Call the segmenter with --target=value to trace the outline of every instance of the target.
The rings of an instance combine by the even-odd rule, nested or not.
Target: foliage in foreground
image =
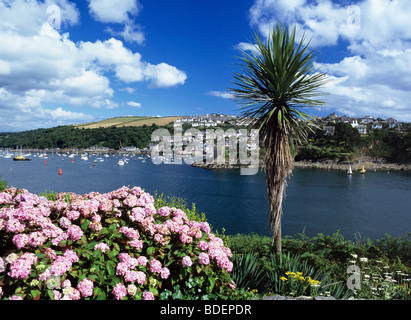
[[[350,297],[366,299],[411,299],[411,261],[410,257],[411,239],[411,233],[406,237],[393,238],[387,234],[385,239],[351,242],[337,232],[332,235],[319,234],[311,238],[304,235],[299,235],[284,238],[284,254],[276,255],[271,245],[272,241],[269,237],[254,234],[230,236],[228,241],[233,254],[234,267],[232,276],[237,285],[237,289],[256,291],[261,295],[276,294],[292,296],[303,295],[314,296],[319,295],[332,296],[341,300]],[[354,275],[351,271],[352,267],[359,273],[353,282],[354,287],[349,289],[348,284]]]
[[[138,187],[131,188],[123,187],[107,194],[91,193],[82,196],[72,193],[49,194],[52,200],[32,194],[23,189],[9,188],[0,193],[0,298],[5,299],[119,299],[222,299],[229,297],[234,287],[230,274],[233,265],[229,258],[232,254],[229,248],[225,247],[222,239],[213,234],[207,222],[190,220],[183,210],[166,206],[155,208],[165,200],[156,200]]]

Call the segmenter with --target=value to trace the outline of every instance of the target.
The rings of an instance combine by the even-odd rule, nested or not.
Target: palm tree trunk
[[[270,214],[270,227],[273,234],[273,247],[275,245],[276,253],[280,254],[282,250],[281,231],[282,203],[285,193],[287,182],[287,178],[290,176],[292,168],[291,156],[287,133],[283,125],[281,129],[277,126],[276,130],[267,133],[264,137],[264,144],[266,148],[265,159],[266,182]]]

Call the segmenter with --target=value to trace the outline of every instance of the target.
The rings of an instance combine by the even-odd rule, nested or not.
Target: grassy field
[[[95,128],[115,126],[117,127],[132,126],[142,126],[144,125],[151,126],[153,123],[159,126],[163,126],[169,124],[167,123],[173,122],[177,119],[181,119],[181,116],[157,117],[139,117],[120,117],[112,118],[100,121],[75,125],[76,128],[94,129]]]

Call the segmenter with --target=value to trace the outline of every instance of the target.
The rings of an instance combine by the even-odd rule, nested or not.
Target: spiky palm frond
[[[304,107],[321,105],[325,103],[320,98],[324,93],[319,90],[325,82],[327,78],[315,66],[316,53],[309,50],[309,41],[306,45],[304,36],[297,44],[295,27],[291,32],[287,27],[282,28],[280,24],[273,30],[264,44],[258,34],[254,34],[254,49],[249,52],[243,52],[239,60],[240,73],[235,73],[233,83],[235,87],[230,90],[234,93],[235,100],[239,102],[243,117],[251,119],[251,125],[258,128],[266,151],[265,158],[265,165],[267,188],[270,210],[270,223],[273,234],[273,239],[277,244],[277,251],[281,251],[281,243],[278,248],[278,241],[281,241],[281,226],[282,204],[287,179],[291,173],[292,167],[290,144],[298,143],[306,139],[306,126],[311,117],[300,109]]]

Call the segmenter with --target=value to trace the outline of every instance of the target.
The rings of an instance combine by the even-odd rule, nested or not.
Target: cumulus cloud
[[[119,1],[105,0],[88,0],[90,12],[93,17],[97,20],[101,22],[108,23],[126,23],[129,19],[129,15],[133,16],[137,15],[140,9],[140,6],[137,0],[123,0]]]
[[[127,104],[128,106],[136,108],[141,108],[141,103],[140,103],[133,101],[128,101]]]
[[[125,40],[126,42],[133,43],[141,44],[145,42],[145,37],[141,27],[135,24],[131,21],[124,23],[124,27],[122,30],[116,31],[112,28],[107,26],[106,31],[108,32],[112,35],[115,36],[119,36]]]
[[[306,0],[255,0],[249,12],[251,25],[264,35],[268,35],[269,30],[279,22],[286,23],[297,28],[297,34],[300,38],[304,32],[311,41],[311,47],[319,49],[325,49],[346,43],[346,57],[330,63],[319,63],[320,69],[330,75],[330,81],[326,87],[330,94],[328,98],[329,107],[338,110],[354,115],[361,116],[369,114],[384,117],[395,117],[402,121],[411,121],[411,109],[408,105],[411,95],[411,76],[409,72],[411,65],[411,53],[409,47],[409,43],[411,39],[411,30],[409,20],[411,13],[411,2],[407,1],[373,0],[365,0],[356,2],[354,8],[337,1],[326,0],[314,2]]]
[[[181,84],[184,84],[187,77],[185,72],[179,70],[175,67],[169,65],[165,63],[161,63],[157,65],[147,64],[143,72],[146,79],[150,80],[150,85],[153,87],[161,88],[173,86]]]
[[[183,84],[186,78],[185,73],[173,66],[163,63],[153,65],[143,59],[140,53],[131,51],[123,42],[113,37],[107,40],[85,41],[72,42],[69,33],[64,32],[64,26],[78,24],[79,14],[74,3],[65,0],[49,1],[31,1],[15,0],[5,2],[0,0],[0,38],[2,42],[0,49],[0,125],[11,130],[21,121],[32,119],[31,125],[41,122],[55,124],[49,121],[57,116],[63,122],[68,123],[78,120],[92,120],[83,112],[73,111],[68,108],[116,108],[121,105],[114,100],[115,92],[110,83],[114,80],[118,83],[130,84],[144,81],[151,87],[170,87]],[[101,8],[93,7],[97,18],[123,22],[124,14],[138,14],[139,7],[137,1],[118,2],[119,9],[123,14],[103,15],[103,8],[108,9],[109,4],[105,3]],[[62,29],[57,29],[49,20],[51,12],[48,7],[58,4]],[[90,5],[97,5],[95,1],[90,1]]]
[[[117,30],[111,26],[106,28],[107,32],[114,36],[121,36],[125,41],[133,43],[141,44],[145,41],[145,37],[141,27],[135,24],[133,18],[137,16],[142,6],[137,0],[123,0],[119,1],[105,0],[88,0],[89,4],[89,10],[92,17],[97,21],[104,23],[113,23],[122,25],[123,29]]]

